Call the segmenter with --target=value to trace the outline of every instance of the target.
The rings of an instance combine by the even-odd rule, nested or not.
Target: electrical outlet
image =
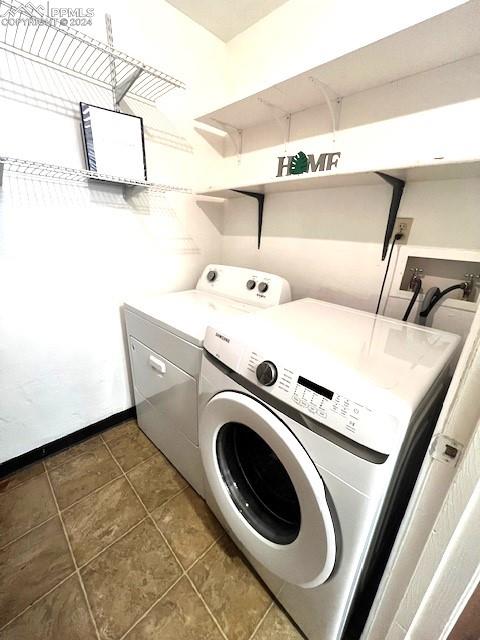
[[[396,221],[393,232],[393,238],[397,234],[401,233],[404,236],[396,242],[399,244],[407,244],[409,236],[412,226],[414,218],[397,218]]]

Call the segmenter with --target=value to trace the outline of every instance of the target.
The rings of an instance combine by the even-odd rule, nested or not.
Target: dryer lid
[[[135,313],[187,341],[201,347],[204,339],[207,326],[213,324],[227,320],[233,317],[241,317],[258,310],[257,307],[236,301],[214,294],[196,290],[183,291],[165,294],[150,295],[126,302],[125,306]]]

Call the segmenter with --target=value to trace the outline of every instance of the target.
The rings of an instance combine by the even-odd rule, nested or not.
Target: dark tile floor
[[[205,504],[138,428],[134,421],[130,421],[0,480],[0,640],[222,640],[297,640],[301,637],[245,563]]]

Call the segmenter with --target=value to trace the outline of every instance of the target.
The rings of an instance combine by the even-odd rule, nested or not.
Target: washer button
[[[260,293],[265,293],[268,289],[268,284],[265,282],[261,282],[258,286],[258,291],[259,289]]]
[[[256,284],[257,283],[253,280],[248,280],[246,284],[246,288],[249,290],[253,290],[255,288]]]

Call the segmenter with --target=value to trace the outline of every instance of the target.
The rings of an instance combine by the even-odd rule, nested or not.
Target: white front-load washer
[[[216,319],[237,318],[290,300],[290,287],[287,281],[279,276],[244,268],[210,264],[203,271],[194,290],[144,296],[124,303],[124,314],[138,423],[140,427],[180,472],[199,494],[203,495],[203,474],[198,445],[198,381],[203,343],[206,327]]]
[[[206,480],[206,499],[214,512],[274,594],[310,640],[337,640],[343,637],[358,638],[427,447],[449,380],[449,366],[458,344],[459,336],[308,299],[279,306],[252,318],[220,323],[207,330],[200,380],[199,414],[199,442]]]

